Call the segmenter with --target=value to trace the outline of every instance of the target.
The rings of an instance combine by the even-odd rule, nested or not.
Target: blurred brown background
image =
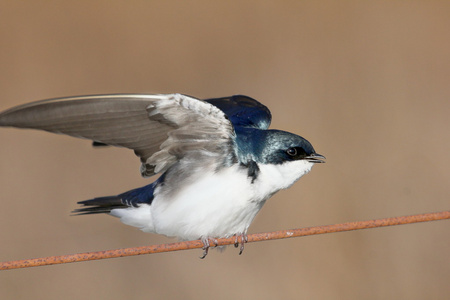
[[[202,98],[246,94],[266,104],[273,112],[273,127],[297,133],[310,140],[318,152],[327,156],[328,163],[314,167],[313,171],[288,190],[280,192],[267,203],[250,228],[250,233],[438,211],[449,209],[450,17],[450,2],[446,1],[245,1],[223,3],[206,1],[0,1],[0,111],[21,103],[53,97],[101,93],[184,93]],[[222,253],[214,251],[204,260],[199,260],[200,250],[0,272],[0,299],[238,299],[449,299],[450,257],[449,221],[439,221],[412,225],[249,244],[241,257],[233,247]],[[77,201],[118,193],[150,183],[139,176],[139,161],[131,151],[122,149],[92,149],[89,142],[37,131],[0,128],[0,198],[2,210],[0,221],[1,261],[155,244],[175,241],[164,237],[143,233],[108,216],[69,217]]]

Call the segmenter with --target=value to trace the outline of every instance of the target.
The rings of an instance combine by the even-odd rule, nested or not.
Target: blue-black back
[[[250,97],[242,95],[234,95],[234,96],[218,98],[206,99],[205,101],[217,107],[224,112],[234,126],[235,127],[251,127],[265,130],[270,126],[271,120],[271,114],[268,108],[256,100]]]

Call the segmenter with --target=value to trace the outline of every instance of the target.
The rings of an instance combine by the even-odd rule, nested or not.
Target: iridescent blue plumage
[[[256,100],[250,97],[242,95],[232,95],[234,96],[226,97],[205,99],[204,101],[213,105],[223,111],[232,124],[236,134],[236,142],[239,150],[237,153],[240,162],[248,168],[248,174],[254,181],[257,177],[259,170],[254,157],[250,157],[245,153],[250,153],[258,148],[261,148],[264,144],[253,143],[252,137],[265,135],[264,132],[270,126],[271,120],[271,114],[268,108]],[[115,196],[100,197],[79,202],[77,203],[86,206],[74,211],[79,214],[87,214],[108,212],[112,209],[116,208],[132,206],[136,207],[140,204],[151,204],[154,197],[154,191],[156,187],[164,182],[164,173],[157,181],[143,187],[131,190]],[[94,141],[93,146],[104,146],[104,144]]]
[[[68,97],[45,100],[14,107],[0,114],[0,126],[38,129],[92,140],[96,146],[109,145],[131,149],[141,160],[141,175],[148,177],[160,174],[159,178],[151,184],[113,196],[101,197],[79,202],[83,206],[73,212],[80,214],[91,214],[106,213],[119,218],[123,223],[140,228],[142,231],[187,239],[201,238],[205,246],[205,256],[209,247],[208,238],[219,238],[233,235],[241,236],[241,241],[245,243],[245,234],[253,219],[267,200],[278,191],[289,187],[302,176],[309,172],[315,163],[324,162],[324,157],[318,154],[307,140],[295,134],[278,130],[269,130],[271,115],[268,108],[254,99],[242,95],[202,100],[179,94],[158,95],[136,94],[117,94]]]
[[[256,100],[250,97],[242,95],[236,95],[229,97],[215,98],[203,100],[217,107],[225,113],[235,128],[239,126],[243,127],[250,127],[262,129],[266,129],[269,128],[271,121],[271,114],[268,108]]]

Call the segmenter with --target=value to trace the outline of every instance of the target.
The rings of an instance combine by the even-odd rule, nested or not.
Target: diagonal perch
[[[85,261],[148,254],[202,248],[204,244],[199,240],[193,241],[189,241],[157,245],[128,248],[66,255],[4,262],[0,262],[0,270],[5,270],[59,264]],[[439,220],[450,219],[450,211],[444,211],[440,212],[380,219],[320,226],[270,232],[266,233],[259,233],[248,235],[248,243],[255,242],[320,234],[372,228],[407,224]],[[218,246],[235,244],[235,237],[227,238],[217,239]]]

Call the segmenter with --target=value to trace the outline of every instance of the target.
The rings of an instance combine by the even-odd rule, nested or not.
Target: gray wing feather
[[[97,141],[105,144],[133,149],[140,158],[142,163],[141,172],[143,176],[150,176],[166,170],[174,163],[189,153],[201,151],[208,155],[225,155],[222,150],[232,151],[234,130],[232,125],[226,118],[223,112],[214,106],[200,100],[179,94],[159,95],[122,95],[104,95],[86,96],[52,99],[30,103],[13,108],[0,114],[0,126],[6,126],[39,129]]]

